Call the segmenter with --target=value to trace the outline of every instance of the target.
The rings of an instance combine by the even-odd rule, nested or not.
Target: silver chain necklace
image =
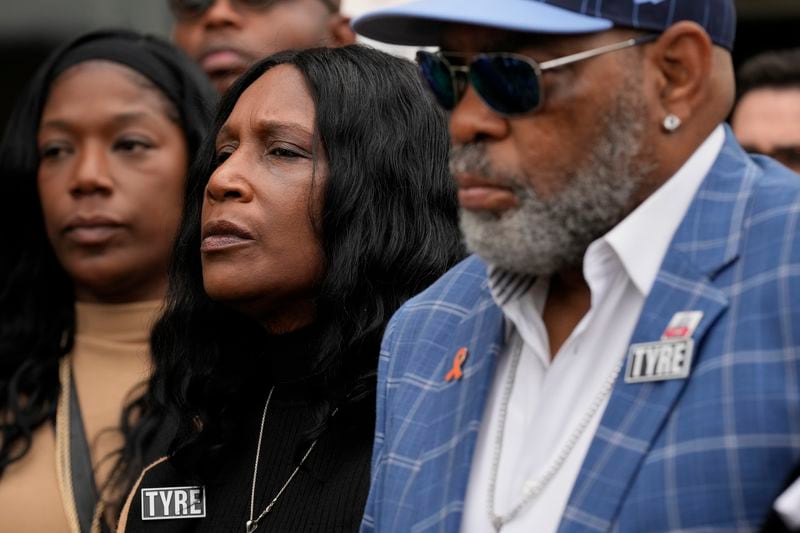
[[[516,518],[522,510],[541,494],[544,489],[555,476],[566,461],[571,452],[599,409],[611,392],[621,369],[624,361],[615,366],[600,390],[558,454],[542,475],[537,480],[526,483],[523,498],[509,512],[504,515],[497,514],[495,509],[496,487],[505,432],[506,419],[511,395],[515,381],[524,343],[518,332],[515,337],[516,345],[512,357],[511,366],[504,386],[498,419],[498,428],[494,445],[488,492],[488,510],[489,518],[496,532],[500,532],[504,525]]]
[[[285,490],[292,481],[313,450],[317,443],[318,439],[313,441],[289,477],[271,501],[258,516],[254,520],[254,507],[258,468],[262,444],[263,432],[268,409],[275,387],[274,385],[270,390],[264,408],[261,421],[255,461],[251,491],[249,520],[246,523],[246,533],[252,533],[257,530],[259,523],[272,509]],[[331,417],[335,415],[338,409],[332,412]]]

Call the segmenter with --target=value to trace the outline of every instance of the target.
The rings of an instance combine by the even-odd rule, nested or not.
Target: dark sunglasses
[[[523,55],[511,53],[485,53],[476,55],[464,66],[454,66],[448,59],[466,58],[466,55],[443,52],[433,53],[422,51],[417,52],[416,58],[422,77],[441,106],[448,111],[454,110],[470,83],[486,105],[494,111],[504,116],[515,116],[534,112],[540,108],[544,100],[542,78],[542,72],[571,64],[601,55],[653,41],[658,38],[658,34],[650,34],[559,58],[540,63]]]
[[[190,20],[198,18],[204,14],[213,4],[217,0],[169,0],[170,9],[177,20]],[[274,5],[287,0],[229,0],[236,6],[253,11],[264,10]],[[333,13],[338,12],[338,0],[319,0]]]

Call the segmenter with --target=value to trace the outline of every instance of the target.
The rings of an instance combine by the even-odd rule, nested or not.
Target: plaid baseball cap
[[[736,23],[736,11],[732,0],[419,0],[414,2],[368,12],[355,20],[353,26],[356,32],[368,38],[388,43],[421,46],[438,46],[443,28],[451,24],[467,24],[530,33],[565,34],[594,33],[617,27],[622,27],[661,32],[680,20],[694,21],[704,27],[713,42],[729,50],[733,48]]]

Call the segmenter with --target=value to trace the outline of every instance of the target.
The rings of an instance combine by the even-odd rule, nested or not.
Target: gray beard
[[[642,154],[642,135],[645,126],[634,86],[623,90],[608,115],[602,130],[585,163],[569,176],[563,176],[558,180],[568,184],[546,201],[539,197],[524,177],[502,173],[492,168],[483,143],[454,148],[451,154],[451,170],[454,174],[468,172],[513,188],[519,200],[519,206],[498,215],[492,212],[461,210],[460,224],[468,249],[491,264],[514,272],[536,275],[548,275],[580,266],[588,246],[620,222],[632,207],[634,197],[651,168],[636,161]]]

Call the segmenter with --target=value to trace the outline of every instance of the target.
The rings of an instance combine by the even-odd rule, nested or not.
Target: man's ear
[[[351,26],[351,18],[340,13],[336,13],[331,16],[329,22],[330,46],[343,46],[356,43],[356,35]]]
[[[697,23],[689,21],[681,21],[666,29],[650,49],[648,56],[655,71],[658,87],[658,98],[663,118],[671,114],[675,115],[684,123],[691,119],[707,101],[712,82],[713,45],[706,31]]]

